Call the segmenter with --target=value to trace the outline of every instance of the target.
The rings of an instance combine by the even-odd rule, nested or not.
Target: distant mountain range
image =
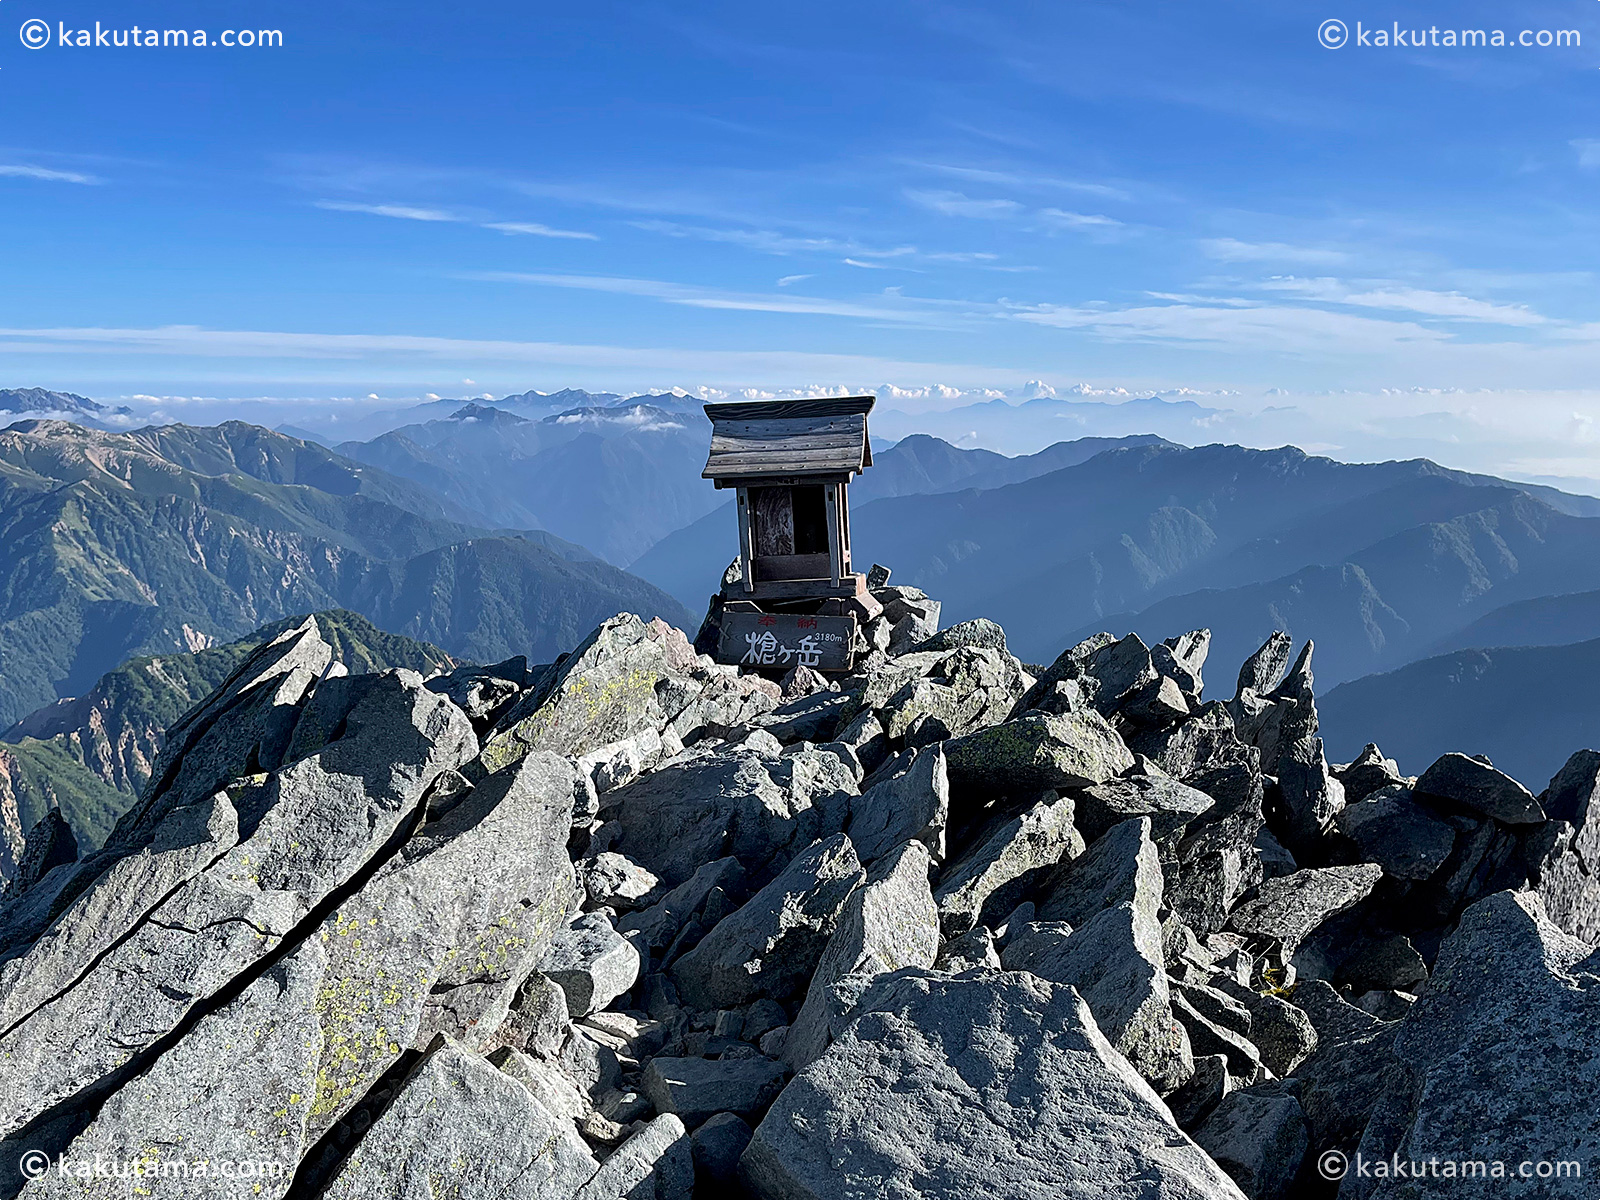
[[[298,615],[269,625],[240,640],[193,653],[134,658],[103,677],[83,695],[32,714],[0,736],[0,875],[8,874],[25,834],[51,807],[60,810],[84,848],[98,847],[147,781],[164,733],[178,717],[221,685],[251,651],[303,619]],[[319,629],[341,663],[353,674],[405,666],[427,676],[455,665],[452,659],[437,647],[382,631],[364,618],[347,610],[316,613]]]
[[[57,392],[35,387],[19,389],[0,389],[0,413],[18,416],[27,415],[39,417],[62,417],[95,425],[102,418],[115,415],[130,416],[131,410],[126,407],[111,407],[73,393]]]
[[[1008,457],[984,449],[962,449],[927,434],[914,434],[875,454],[874,465],[850,485],[850,503],[854,512],[878,499],[1000,487],[1081,463],[1109,449],[1167,444],[1157,436],[1142,435],[1120,438],[1086,438],[1055,444],[1033,455]],[[704,605],[738,548],[731,500],[724,497],[717,508],[697,521],[670,534],[629,565],[630,570],[667,591],[691,609]],[[901,556],[892,547],[884,547],[884,563],[894,569]],[[871,564],[858,549],[853,554],[855,565],[864,570]]]
[[[873,427],[876,435],[892,440],[918,433],[935,435],[957,445],[969,444],[981,438],[984,444],[1009,454],[1021,454],[1036,446],[1097,436],[1118,437],[1136,428],[1189,446],[1215,436],[1210,430],[1218,420],[1229,415],[1227,410],[1209,407],[1187,399],[1170,400],[1154,395],[1110,401],[1079,398],[1036,397],[1019,403],[999,398],[940,411],[908,413],[886,406],[874,414]]]
[[[1565,762],[1575,746],[1600,747],[1600,638],[1580,643],[1462,650],[1412,663],[1397,670],[1344,683],[1317,700],[1329,758],[1350,761],[1371,738],[1409,774],[1419,774],[1449,749],[1486,756],[1537,794]]]
[[[1600,588],[1600,501],[1449,470],[1426,461],[1347,465],[1292,449],[1259,451],[1230,446],[1186,448],[1166,444],[1114,450],[1028,481],[983,491],[881,500],[855,510],[856,556],[891,562],[900,578],[943,597],[947,621],[984,615],[1001,622],[1019,653],[1039,662],[1101,627],[1152,636],[1178,625],[1213,628],[1213,655],[1237,662],[1277,627],[1318,641],[1318,674],[1325,684],[1400,665],[1501,606],[1536,596]]]
[[[210,428],[172,426],[114,435],[63,422],[23,420],[0,432],[0,727],[62,698],[83,695],[101,675],[136,655],[201,649],[292,613],[342,607],[362,612],[390,631],[427,639],[462,657],[490,661],[517,653],[550,657],[577,642],[597,621],[622,609],[687,625],[693,619],[669,596],[547,532],[515,533],[486,527],[450,498],[314,445],[237,421]]]
[[[875,417],[876,464],[851,486],[855,562],[862,570],[876,560],[942,600],[945,624],[981,615],[1001,622],[1016,653],[1038,663],[1100,628],[1160,639],[1178,628],[1211,628],[1213,662],[1240,662],[1275,628],[1314,641],[1331,754],[1352,756],[1344,729],[1386,736],[1385,751],[1421,761],[1436,748],[1472,745],[1535,779],[1548,746],[1597,741],[1583,672],[1600,637],[1600,500],[1448,469],[1426,460],[1349,465],[1296,450],[1182,445],[1156,434],[1203,425],[1211,409],[1152,398],[1115,405],[1040,399],[989,414],[1019,430],[1092,426],[1100,409],[1148,413],[1155,434],[1060,440],[1039,453],[1011,458],[902,427],[902,413]],[[240,423],[109,433],[59,421],[21,421],[0,432],[0,726],[88,691],[103,674],[133,656],[199,650],[295,612],[341,607],[466,660],[553,656],[617,610],[660,616],[691,631],[738,544],[729,500],[700,479],[709,428],[696,398],[572,392],[510,396],[496,403],[436,401],[397,414],[406,424],[335,449]],[[92,421],[96,402],[34,389],[0,393],[7,404],[73,403]],[[965,409],[916,419],[956,435]],[[63,781],[88,767],[56,759]]]
[[[710,425],[697,405],[687,413],[674,397],[646,397],[623,404],[583,404],[533,419],[517,414],[513,403],[463,405],[443,417],[395,429],[366,442],[345,442],[336,447],[341,454],[423,485],[469,511],[484,524],[543,529],[586,546],[613,564],[623,565],[640,556],[663,536],[701,517],[720,501],[709,483],[700,479]],[[677,411],[659,406],[657,400],[672,401]]]

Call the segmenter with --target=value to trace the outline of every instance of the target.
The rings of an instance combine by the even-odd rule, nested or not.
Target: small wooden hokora
[[[739,545],[738,571],[730,571],[721,593],[721,621],[716,653],[717,661],[782,670],[802,665],[823,671],[848,671],[852,666],[859,618],[869,618],[876,608],[862,575],[852,571],[848,490],[851,479],[873,463],[867,421],[876,397],[854,397],[706,404],[705,411],[712,423],[711,449],[703,475],[720,488],[736,489]]]

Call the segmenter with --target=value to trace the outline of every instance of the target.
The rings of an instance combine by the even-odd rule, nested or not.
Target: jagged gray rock
[[[328,949],[330,985],[319,999],[325,1038],[310,1126],[319,1133],[340,1116],[407,1048],[422,1048],[441,1032],[485,1049],[510,1012],[511,1001],[564,923],[575,885],[565,849],[576,772],[570,761],[538,750],[483,780],[455,809],[426,826],[316,933]]]
[[[1075,803],[1070,799],[1055,799],[1051,792],[1020,815],[1004,820],[974,845],[967,855],[944,869],[934,895],[945,936],[957,937],[980,923],[994,927],[1023,900],[1023,896],[1064,860],[1081,856],[1086,846],[1074,823]]]
[[[404,670],[382,674],[346,718],[344,735],[313,755],[231,790],[241,826],[252,831],[169,892],[145,896],[128,905],[93,895],[122,885],[109,870],[83,888],[78,903],[121,912],[127,927],[105,937],[109,950],[40,988],[54,997],[15,1020],[0,1040],[0,1052],[18,1073],[18,1085],[0,1092],[0,1130],[12,1130],[128,1063],[134,1054],[159,1040],[192,1010],[278,946],[307,916],[312,907],[371,861],[422,802],[427,788],[440,773],[461,764],[477,745],[467,717],[446,699],[424,689],[420,675]],[[133,824],[168,808],[160,794],[124,819]],[[109,851],[74,868],[86,874],[105,869],[120,856]],[[58,971],[62,963],[52,956],[45,970]]]
[[[1600,753],[1588,749],[1574,754],[1551,781],[1542,801],[1550,817],[1548,846],[1536,858],[1533,872],[1535,888],[1543,901],[1548,918],[1565,932],[1590,944],[1600,941]]]
[[[1076,929],[1103,909],[1127,902],[1148,902],[1151,897],[1159,908],[1163,885],[1159,857],[1150,836],[1150,820],[1142,817],[1119,823],[1078,857],[1062,862],[1041,887],[1042,901],[1037,905],[1040,920],[1069,922]]]
[[[1564,1160],[1588,1164],[1600,1153],[1600,1056],[1595,1055],[1593,1031],[1600,1016],[1600,956],[1550,923],[1535,895],[1503,891],[1471,906],[1441,949],[1430,985],[1400,1025],[1393,1047],[1399,1067],[1360,1141],[1360,1152],[1370,1159],[1424,1160],[1448,1145],[1459,1159],[1508,1162]],[[1432,1181],[1360,1178],[1352,1171],[1340,1194],[1357,1198],[1421,1196]],[[1571,1174],[1565,1178],[1543,1178],[1517,1188],[1523,1195],[1577,1196],[1590,1194],[1592,1183]]]
[[[655,875],[623,855],[610,851],[603,851],[577,865],[578,881],[583,886],[590,906],[606,906],[623,910],[640,907],[656,892],[659,882]]]
[[[585,913],[554,932],[547,948],[538,962],[538,970],[561,988],[566,1000],[569,1016],[575,1020],[608,1007],[613,1000],[631,989],[638,978],[641,967],[640,954],[631,942],[617,933],[604,913]]]
[[[366,1132],[323,1194],[326,1200],[417,1200],[424,1196],[447,1194],[466,1200],[550,1200],[574,1196],[599,1167],[569,1121],[547,1112],[524,1086],[442,1035],[432,1044],[388,1108]]]
[[[1164,1098],[1179,1127],[1190,1132],[1203,1121],[1232,1089],[1232,1078],[1228,1072],[1228,1062],[1223,1054],[1195,1056],[1193,1076],[1183,1086]]]
[[[725,1195],[738,1187],[738,1162],[748,1145],[753,1131],[741,1117],[731,1112],[722,1112],[708,1119],[693,1132],[692,1147],[696,1177],[708,1188],[722,1189]]]
[[[856,791],[856,780],[837,756],[804,749],[777,759],[741,745],[722,749],[663,766],[616,792],[622,836],[616,849],[653,872],[670,887],[687,881],[704,863],[732,855],[751,872],[770,878],[797,850],[843,829]]]
[[[1193,1131],[1194,1140],[1238,1183],[1242,1191],[1253,1200],[1285,1200],[1292,1195],[1309,1143],[1304,1116],[1294,1094],[1278,1085],[1266,1084],[1234,1091],[1224,1097],[1206,1120]]]
[[[865,876],[848,836],[837,834],[798,854],[784,871],[743,906],[717,924],[707,936],[672,965],[671,974],[686,1004],[702,1010],[730,1009],[764,997],[782,1000],[802,988],[815,970],[847,900]]]
[[[703,864],[690,877],[648,908],[623,915],[618,922],[618,930],[625,934],[638,934],[637,942],[643,950],[659,951],[667,949],[713,894],[742,897],[745,893],[746,874],[738,859],[728,856]]]
[[[1344,1001],[1327,981],[1311,980],[1296,986],[1291,997],[1296,1007],[1305,1012],[1317,1031],[1318,1047],[1295,1071],[1293,1076],[1300,1089],[1300,1101],[1309,1127],[1313,1157],[1332,1148],[1351,1154],[1387,1083],[1388,1075],[1396,1062],[1393,1047],[1398,1024],[1382,1021]]]
[[[1292,651],[1292,640],[1287,633],[1280,630],[1273,632],[1258,650],[1248,658],[1241,667],[1236,686],[1236,698],[1248,690],[1262,696],[1275,688],[1287,669]]]
[[[1240,905],[1232,914],[1229,926],[1241,933],[1274,940],[1281,944],[1286,956],[1291,956],[1305,938],[1328,918],[1351,907],[1367,896],[1382,875],[1382,869],[1373,863],[1352,866],[1306,869],[1291,875],[1264,881],[1256,898]]]
[[[1238,1200],[1240,1193],[1226,1175],[1178,1129],[1156,1094],[1108,1043],[1074,990],[1019,972],[948,977],[912,970],[881,978],[828,1052],[795,1077],[757,1128],[740,1170],[759,1195],[795,1200],[875,1195],[1008,1200],[1063,1194],[1123,1198],[1150,1196]]]
[[[243,1163],[281,1164],[286,1169],[232,1181],[233,1195],[283,1197],[293,1180],[293,1168],[307,1148],[306,1119],[316,1088],[316,1062],[323,1038],[313,1004],[323,983],[326,957],[318,941],[302,944],[261,976],[235,1000],[201,1019],[175,1046],[110,1097],[93,1120],[63,1153],[72,1162],[142,1163],[149,1176],[144,1195],[179,1198],[225,1195],[228,1184],[214,1178],[192,1177],[185,1168],[196,1158]],[[22,1194],[30,1200],[54,1197],[122,1197],[141,1194],[130,1178],[70,1179],[51,1171],[28,1185]]]
[[[1384,756],[1376,743],[1367,743],[1360,755],[1344,768],[1336,768],[1336,774],[1345,789],[1348,803],[1354,804],[1383,789],[1404,782],[1396,762]]]
[[[1344,808],[1335,819],[1339,829],[1359,846],[1364,857],[1382,867],[1386,875],[1401,879],[1427,880],[1446,862],[1455,844],[1456,830],[1417,804],[1410,789],[1400,783],[1379,788],[1365,799]]]
[[[1318,1048],[1318,1036],[1314,1024],[1303,1010],[1275,995],[1259,992],[1231,978],[1224,972],[1212,977],[1212,986],[1238,1002],[1249,1012],[1251,1019],[1248,1035],[1259,1051],[1263,1062],[1279,1077],[1288,1076]]]
[[[1003,629],[992,621],[980,617],[959,623],[937,633],[912,648],[912,652],[944,651],[967,647],[972,647],[995,650],[1003,654],[1007,653],[1007,645]]]
[[[1177,683],[1185,697],[1191,700],[1198,700],[1204,689],[1202,671],[1210,650],[1211,634],[1210,629],[1199,629],[1174,637],[1167,638],[1151,648],[1152,662],[1159,673]]]
[[[850,815],[845,829],[862,863],[871,863],[912,838],[921,841],[936,859],[944,858],[949,805],[949,784],[944,752],[939,744],[905,752],[901,760],[884,767],[890,773],[850,802]]]
[[[1528,825],[1543,822],[1546,816],[1537,799],[1520,783],[1486,763],[1459,753],[1450,753],[1441,757],[1418,778],[1415,788],[1417,793],[1500,822],[1507,825]]]
[[[52,808],[28,831],[23,851],[12,877],[0,891],[0,895],[7,899],[14,899],[30,888],[52,869],[75,862],[79,856],[79,848],[73,831],[57,809]]]
[[[682,1120],[676,1115],[668,1113],[656,1117],[613,1152],[590,1180],[579,1189],[574,1200],[691,1200],[695,1182],[695,1168],[692,1148]]]
[[[1085,838],[1092,842],[1115,825],[1132,818],[1149,817],[1151,821],[1151,836],[1158,841],[1180,831],[1215,807],[1215,799],[1203,792],[1166,776],[1130,775],[1093,786],[1076,793],[1077,823]]]
[[[864,884],[849,897],[811,979],[807,995],[786,1036],[783,1057],[792,1069],[800,1069],[825,1050],[829,1033],[829,989],[847,974],[881,974],[909,967],[932,967],[938,955],[940,939],[939,912],[929,887],[930,857],[924,844],[910,840],[872,865]]]
[[[1025,969],[1042,978],[1074,987],[1089,1007],[1101,1032],[1159,1092],[1169,1092],[1184,1084],[1193,1073],[1193,1060],[1187,1036],[1173,1017],[1156,913],[1160,894],[1146,891],[1131,902],[1101,911],[1061,941],[1050,944],[1032,938],[1008,945],[1000,960],[1009,969]]]
[[[1171,994],[1171,1004],[1174,1017],[1185,1028],[1191,1047],[1191,1053],[1197,1057],[1221,1055],[1227,1060],[1229,1073],[1244,1081],[1252,1082],[1257,1079],[1261,1063],[1259,1051],[1246,1036],[1212,1019],[1200,1011],[1182,989],[1174,989]]]
[[[660,1112],[677,1114],[687,1126],[696,1126],[718,1112],[731,1112],[746,1118],[760,1115],[783,1088],[786,1072],[783,1064],[761,1056],[719,1060],[663,1056],[652,1059],[642,1077],[641,1088]]]
[[[1035,795],[1046,789],[1082,787],[1107,781],[1133,766],[1133,756],[1118,734],[1097,712],[1088,711],[1065,714],[1032,714],[1004,722],[945,743],[952,788],[989,794]]]

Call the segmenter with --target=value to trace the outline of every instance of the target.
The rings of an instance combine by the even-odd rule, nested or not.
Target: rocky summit
[[[1600,752],[1581,750],[1538,792],[1472,753],[1449,754],[1412,779],[1372,744],[1352,763],[1330,763],[1319,735],[1312,648],[1275,634],[1241,666],[1230,694],[1205,695],[1210,633],[1178,630],[1163,643],[1101,632],[1042,665],[1018,661],[992,621],[939,630],[939,603],[878,576],[851,675],[765,674],[712,662],[682,630],[621,614],[552,663],[349,673],[309,618],[251,650],[216,690],[169,726],[138,798],[96,849],[51,812],[28,835],[0,912],[0,1196],[604,1200],[1109,1197],[1178,1200],[1480,1195],[1473,1172],[1509,1172],[1493,1195],[1579,1196],[1600,1162]]]

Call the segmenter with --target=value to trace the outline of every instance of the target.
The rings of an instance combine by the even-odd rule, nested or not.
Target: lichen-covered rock
[[[404,1051],[428,1045],[436,1033],[445,1033],[479,1050],[491,1046],[517,992],[564,923],[575,885],[566,851],[575,770],[569,761],[539,750],[485,779],[441,819],[425,826],[350,899],[329,916],[317,933],[329,954],[328,983],[316,1004],[325,1037],[310,1125],[318,1134],[341,1116]]]
[[[849,897],[866,876],[847,836],[838,833],[798,854],[781,874],[730,916],[724,918],[691,950],[672,964],[671,974],[685,1003],[706,1011],[739,1007],[762,997],[783,1000],[802,988],[815,970]]]
[[[520,1083],[441,1035],[405,1081],[394,1101],[359,1141],[323,1195],[329,1200],[428,1200],[444,1194],[464,1200],[568,1200],[600,1169],[570,1122],[547,1111]]]
[[[999,625],[982,617],[958,623],[939,632],[912,648],[914,652],[951,650],[964,647],[972,647],[995,650],[1003,654],[1008,651],[1004,631]]]
[[[306,942],[267,971],[234,1000],[204,1017],[146,1070],[116,1091],[64,1153],[69,1162],[141,1163],[148,1176],[141,1194],[138,1180],[110,1177],[80,1181],[51,1171],[29,1184],[21,1194],[29,1199],[154,1195],[181,1200],[191,1197],[282,1197],[293,1183],[293,1169],[307,1148],[306,1121],[315,1091],[316,1063],[322,1040],[313,1004],[323,981],[326,958],[318,941]],[[192,1176],[186,1169],[195,1157],[241,1164],[270,1164],[231,1180]]]
[[[952,740],[945,745],[952,788],[987,794],[1036,795],[1043,790],[1079,787],[1105,782],[1133,766],[1132,754],[1114,729],[1096,712],[1088,712],[1026,715]]]
[[[1019,972],[943,976],[912,970],[881,978],[829,1051],[794,1078],[758,1127],[741,1163],[741,1174],[760,1196],[788,1200],[830,1200],[869,1195],[957,1200],[978,1196],[1007,1200],[1059,1195],[1236,1200],[1242,1195],[1224,1173],[1178,1128],[1157,1095],[1109,1044],[1074,990]]]
[[[130,1062],[135,1054],[163,1038],[192,1010],[278,947],[321,901],[379,854],[403,822],[415,814],[434,778],[463,762],[477,746],[469,721],[451,702],[425,689],[419,675],[403,670],[382,674],[348,714],[342,736],[307,758],[229,788],[240,829],[250,832],[168,893],[138,898],[157,903],[153,910],[89,894],[123,885],[105,869],[136,847],[107,851],[75,869],[102,872],[80,892],[80,901],[97,911],[118,910],[128,924],[104,953],[57,978],[51,999],[19,1016],[0,1039],[0,1054],[15,1073],[15,1084],[0,1091],[0,1132],[14,1129]],[[136,824],[149,814],[171,811],[160,794],[124,820]],[[154,825],[138,845],[153,845]]]

